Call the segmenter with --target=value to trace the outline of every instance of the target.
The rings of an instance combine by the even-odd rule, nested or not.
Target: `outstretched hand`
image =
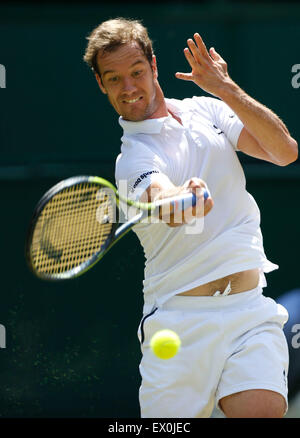
[[[201,37],[197,32],[194,35],[195,42],[192,38],[187,40],[188,46],[184,50],[185,56],[192,70],[191,73],[182,73],[178,72],[175,74],[176,78],[188,81],[192,81],[205,91],[218,97],[220,92],[227,84],[232,83],[232,81],[228,74],[227,68],[227,64],[221,56],[216,52],[214,48],[210,48],[209,53]]]

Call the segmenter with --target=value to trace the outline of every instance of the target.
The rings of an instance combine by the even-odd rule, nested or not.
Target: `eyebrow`
[[[138,60],[134,62],[130,67],[131,68],[135,66],[140,63],[143,63],[144,65],[145,61],[143,60]],[[115,71],[113,70],[107,70],[100,76],[104,77],[106,74],[111,73],[115,73]]]

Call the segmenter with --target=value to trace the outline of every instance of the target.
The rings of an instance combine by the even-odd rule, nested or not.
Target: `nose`
[[[123,93],[129,95],[133,93],[137,90],[137,88],[134,81],[135,80],[130,77],[125,77],[123,81],[123,85],[122,89]]]

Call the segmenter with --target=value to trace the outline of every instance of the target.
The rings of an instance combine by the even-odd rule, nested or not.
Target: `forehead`
[[[146,62],[147,58],[140,47],[136,41],[131,43],[127,43],[117,48],[110,52],[103,53],[99,52],[97,56],[97,64],[99,68],[101,74],[103,74],[107,71],[116,71],[124,69],[129,67],[137,61],[140,60]]]

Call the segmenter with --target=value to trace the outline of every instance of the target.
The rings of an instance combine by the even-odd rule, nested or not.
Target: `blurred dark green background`
[[[9,3],[0,7],[0,63],[6,67],[6,88],[0,88],[0,114],[1,276],[0,324],[6,327],[6,348],[0,349],[0,417],[139,417],[138,399],[140,350],[136,334],[142,310],[143,253],[133,232],[121,242],[91,271],[79,279],[59,284],[48,284],[35,279],[28,270],[23,255],[26,230],[36,202],[48,188],[63,178],[79,174],[96,174],[114,181],[114,160],[119,151],[121,131],[116,115],[100,92],[92,74],[82,60],[86,44],[86,37],[95,26],[105,19],[121,16],[142,19],[153,40],[158,62],[160,83],[167,97],[182,98],[204,93],[193,84],[175,80],[175,71],[186,71],[187,66],[183,53],[187,38],[198,30],[208,47],[213,46],[227,60],[231,77],[251,95],[275,111],[287,125],[293,136],[299,141],[300,135],[299,113],[300,89],[292,87],[292,66],[300,63],[300,5],[296,2],[242,2],[234,1],[138,3],[115,3],[106,2],[64,4],[58,3],[27,4]],[[255,198],[261,210],[265,249],[269,258],[280,265],[280,270],[268,275],[268,287],[264,293],[275,298],[290,289],[300,286],[298,260],[300,206],[299,201],[299,162],[282,168],[240,155],[246,173],[248,190]]]

